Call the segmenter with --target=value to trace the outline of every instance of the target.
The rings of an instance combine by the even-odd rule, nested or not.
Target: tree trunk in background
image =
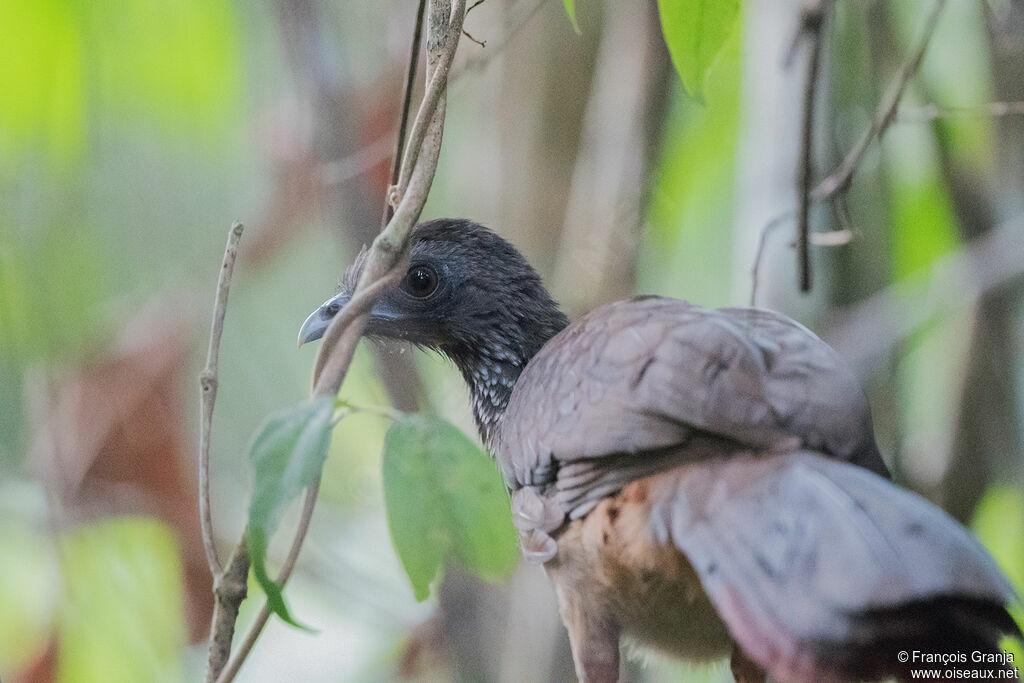
[[[496,207],[500,206],[500,219],[494,227],[514,241],[542,275],[550,275],[558,248],[574,164],[580,145],[582,122],[586,114],[587,93],[592,84],[595,58],[602,32],[601,3],[579,2],[576,7],[583,34],[575,35],[560,3],[547,1],[530,24],[500,60],[500,112],[501,157],[498,162],[501,180]],[[508,3],[510,16],[517,3]]]
[[[796,204],[797,164],[801,124],[801,103],[809,53],[804,44],[795,52],[793,62],[786,67],[785,61],[799,25],[802,3],[798,0],[752,0],[743,5],[743,48],[740,126],[738,149],[734,235],[734,269],[732,298],[737,303],[749,302],[752,281],[751,272],[762,233],[771,222],[786,214],[795,215]],[[790,247],[795,237],[795,218],[786,218],[768,235],[760,265],[757,305],[781,311],[805,321],[821,306],[829,278],[821,273],[822,261],[812,246],[812,265],[816,275],[813,293],[805,296],[798,293],[796,251]]]
[[[648,1],[638,6],[609,0],[605,4],[606,27],[598,51],[593,80],[566,210],[551,287],[571,319],[601,304],[631,295],[635,289],[637,249],[640,241],[665,120],[671,78],[675,77],[661,34],[656,4]]]

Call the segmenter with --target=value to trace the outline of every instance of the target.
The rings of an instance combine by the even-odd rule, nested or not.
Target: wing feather
[[[651,458],[649,472],[641,466],[623,467],[623,457],[681,447],[700,433],[752,448],[775,451],[805,447],[860,464],[888,476],[874,443],[867,403],[854,377],[833,350],[802,326],[776,313],[754,309],[706,309],[681,300],[644,296],[599,308],[552,339],[530,362],[518,380],[492,447],[510,487],[549,484],[568,463],[587,461],[589,469],[606,468],[610,474],[599,478],[604,491],[611,477],[618,489],[634,478],[657,471],[662,465]],[[584,480],[559,483],[560,492],[579,504],[567,511],[579,516],[595,502]]]

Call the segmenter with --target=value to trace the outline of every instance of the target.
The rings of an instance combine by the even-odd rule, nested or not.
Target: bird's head
[[[521,369],[543,344],[568,323],[543,286],[540,277],[513,246],[488,229],[468,220],[440,219],[419,225],[412,235],[407,272],[399,283],[382,293],[372,309],[365,335],[372,337],[403,340],[438,350],[453,359],[470,381],[470,374],[489,363],[503,363]],[[365,250],[345,273],[339,293],[325,302],[307,318],[299,333],[300,344],[320,338],[333,318],[348,303],[365,261]]]

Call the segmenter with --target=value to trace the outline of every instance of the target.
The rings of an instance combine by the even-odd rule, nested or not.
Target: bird
[[[697,663],[727,660],[736,681],[843,681],[909,677],[916,661],[908,653],[999,653],[1001,636],[1022,636],[1008,609],[1018,597],[991,557],[971,533],[933,504],[893,484],[874,437],[868,402],[851,370],[832,348],[800,324],[778,313],[756,308],[709,308],[663,296],[638,296],[602,306],[570,324],[520,251],[493,231],[467,219],[439,219],[419,224],[410,237],[407,272],[373,304],[364,335],[372,339],[404,341],[445,354],[465,377],[480,438],[496,461],[511,496],[511,513],[526,559],[543,565],[555,591],[579,680],[597,683],[619,680],[622,642]],[[318,339],[351,297],[367,258],[365,247],[345,273],[338,292],[309,315],[299,333],[300,344]]]

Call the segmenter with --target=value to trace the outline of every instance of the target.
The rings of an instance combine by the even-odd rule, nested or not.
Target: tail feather
[[[989,555],[971,534],[935,506],[861,468],[805,451],[760,457],[739,455],[675,469],[676,479],[666,479],[650,515],[655,538],[672,542],[686,555],[701,579],[702,586],[740,648],[774,677],[783,680],[858,680],[910,676],[911,669],[928,668],[929,663],[914,659],[913,653],[960,655],[959,670],[978,665],[991,670],[996,664],[972,661],[973,653],[996,656],[1001,635],[1021,633],[1004,606],[1015,599],[1014,591]],[[899,652],[908,652],[907,662],[900,662]]]
[[[851,636],[843,641],[820,641],[811,646],[817,658],[843,680],[874,680],[894,676],[901,680],[913,680],[911,670],[970,671],[1010,671],[1015,664],[1008,661],[998,644],[1004,635],[1024,640],[1024,635],[1004,605],[990,600],[951,596],[943,596],[885,608],[864,611],[851,617]],[[935,659],[933,655],[946,656],[946,661]]]

